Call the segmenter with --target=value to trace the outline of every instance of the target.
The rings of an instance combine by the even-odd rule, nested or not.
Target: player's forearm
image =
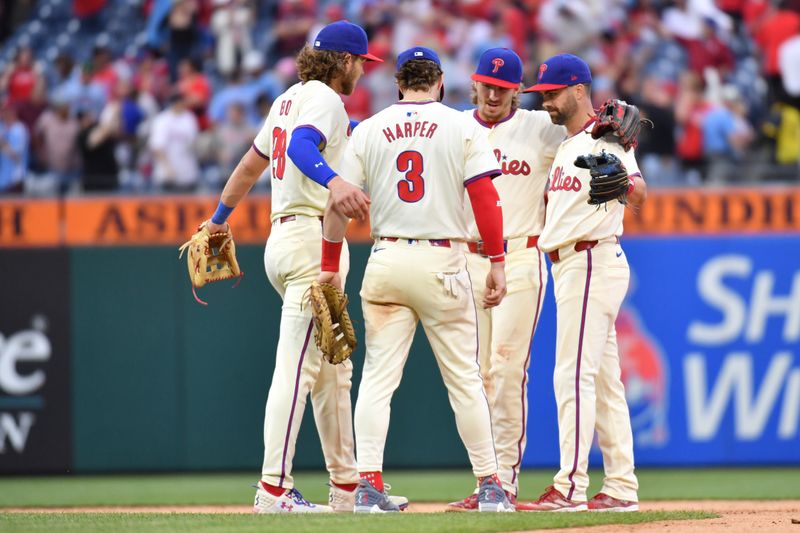
[[[628,194],[628,204],[634,207],[639,207],[645,202],[647,195],[647,187],[646,183],[642,177],[638,175],[633,177],[633,189]]]
[[[249,191],[264,171],[270,160],[260,155],[252,146],[242,158],[228,180],[222,193],[217,209],[211,218],[209,226],[212,231],[223,228],[227,219],[239,202]]]
[[[261,156],[252,147],[242,158],[232,173],[225,186],[221,195],[221,200],[226,206],[234,208],[249,191],[267,167],[269,160]]]
[[[340,211],[331,198],[329,198],[328,203],[325,210],[323,224],[323,236],[326,240],[337,242],[343,240],[346,232],[346,228],[350,218]]]
[[[324,215],[321,261],[321,270],[324,272],[339,272],[340,256],[347,225],[350,219],[338,210],[332,199],[329,199]]]
[[[483,249],[492,262],[499,262],[504,260],[503,232],[503,222],[499,196],[490,178],[483,178],[466,185],[478,229],[483,243]]]

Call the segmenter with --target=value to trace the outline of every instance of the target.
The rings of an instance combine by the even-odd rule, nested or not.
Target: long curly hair
[[[345,74],[347,67],[347,52],[343,52],[324,50],[316,50],[306,44],[299,53],[296,60],[297,73],[300,80],[304,82],[315,80],[328,84],[333,80]]]

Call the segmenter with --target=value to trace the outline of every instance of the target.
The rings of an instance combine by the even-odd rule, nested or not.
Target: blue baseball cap
[[[522,81],[523,73],[522,59],[513,51],[507,48],[492,48],[485,51],[480,58],[475,73],[471,76],[471,80],[510,89],[518,88]]]
[[[368,39],[365,31],[359,26],[344,20],[341,20],[327,25],[321,29],[314,40],[313,47],[316,50],[326,50],[343,52],[347,52],[364,58],[368,60],[382,62],[383,60],[373,55],[368,52]]]
[[[592,79],[589,67],[585,61],[575,55],[569,54],[560,54],[550,58],[541,65],[538,72],[537,84],[527,88],[522,92],[534,92],[554,90],[585,83],[591,83]]]
[[[396,69],[398,72],[405,63],[411,60],[429,60],[435,62],[441,69],[441,62],[436,52],[430,48],[422,47],[413,47],[402,52],[398,55]]]

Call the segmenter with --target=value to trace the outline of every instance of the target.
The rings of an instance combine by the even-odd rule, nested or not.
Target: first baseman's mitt
[[[623,146],[626,151],[637,146],[639,133],[644,123],[652,127],[652,122],[646,119],[641,119],[638,108],[623,101],[611,99],[605,102],[598,111],[597,119],[591,131],[592,137],[596,139],[603,137],[611,141],[616,141]]]
[[[600,205],[610,201],[616,200],[623,204],[627,204],[627,193],[631,182],[624,164],[616,155],[603,150],[598,156],[592,154],[580,156],[573,163],[580,168],[589,169],[591,177],[588,203],[592,205]]]
[[[315,341],[325,360],[332,364],[339,364],[349,359],[357,345],[357,340],[353,326],[347,310],[348,296],[332,284],[314,281],[309,288],[308,300],[310,301],[313,320],[315,325]]]
[[[229,227],[225,232],[210,233],[204,222],[187,242],[179,248],[180,252],[179,259],[187,249],[187,262],[190,280],[192,284],[192,291],[197,301],[203,305],[208,304],[198,298],[195,289],[202,287],[207,283],[236,278],[240,278],[244,275],[240,270],[235,253],[235,244]]]

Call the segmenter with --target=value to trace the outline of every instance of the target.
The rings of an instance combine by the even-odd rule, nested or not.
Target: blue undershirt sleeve
[[[302,173],[320,185],[325,186],[337,173],[332,170],[322,156],[318,147],[322,144],[323,139],[319,132],[314,129],[305,127],[300,127],[293,130],[286,154]]]

